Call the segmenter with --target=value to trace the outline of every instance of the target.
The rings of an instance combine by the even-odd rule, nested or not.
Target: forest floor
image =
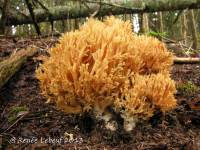
[[[51,104],[45,104],[46,100],[40,93],[39,85],[38,81],[35,77],[35,70],[40,61],[36,59],[42,52],[31,58],[27,62],[15,76],[1,89],[0,94],[0,149],[39,149],[73,149],[90,150],[102,149],[129,150],[133,149],[142,150],[166,150],[170,149],[185,150],[200,150],[200,68],[200,64],[174,65],[172,72],[172,78],[176,81],[179,86],[176,96],[178,103],[177,108],[164,116],[159,112],[148,121],[143,124],[139,124],[132,132],[131,134],[127,134],[122,131],[111,133],[102,128],[101,123],[95,123],[88,117],[69,115],[57,110],[55,106]],[[42,49],[46,49],[54,45],[57,40],[50,38],[44,39],[0,39],[0,60],[10,55],[10,53],[14,51],[32,44],[36,45]],[[45,142],[55,142],[59,143],[59,139],[72,135],[74,140],[68,141],[64,144],[45,144]]]

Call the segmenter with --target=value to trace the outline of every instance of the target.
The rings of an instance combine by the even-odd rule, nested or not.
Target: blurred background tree
[[[98,1],[90,0],[11,0],[0,0],[0,34],[6,36],[30,36],[41,35],[45,36],[54,34],[59,35],[64,32],[74,30],[79,28],[79,26],[85,22],[89,16],[98,17],[102,20],[104,19],[106,15],[114,15],[125,20],[129,20],[133,25],[133,31],[138,32],[138,34],[152,34],[162,40],[171,39],[167,42],[173,41],[182,42],[183,45],[197,49],[199,48],[198,42],[199,40],[200,24],[200,10],[198,9],[200,2],[196,1],[166,0],[160,0],[156,2],[152,0],[147,1],[143,0],[139,1],[135,0],[132,1],[128,0],[96,0]],[[171,8],[171,4],[175,5]],[[189,8],[195,8],[193,9],[187,9]]]

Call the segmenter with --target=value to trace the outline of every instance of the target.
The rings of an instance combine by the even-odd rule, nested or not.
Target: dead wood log
[[[186,57],[175,57],[174,59],[174,63],[177,64],[191,64],[200,63],[200,58],[196,58]]]
[[[0,62],[0,88],[2,88],[13,75],[20,69],[22,65],[26,62],[27,58],[33,56],[37,51],[37,49],[32,47],[29,48],[25,49],[24,49],[17,52],[13,54],[8,58]]]
[[[99,1],[91,0],[73,0],[75,1],[79,1],[80,3],[69,5],[59,6],[49,7],[46,9],[35,9],[34,12],[35,18],[37,21],[37,23],[42,22],[53,21],[67,19],[72,19],[90,17],[88,16],[95,15],[101,17],[112,14],[112,15],[129,14],[147,12],[168,11],[188,9],[196,9],[200,8],[200,0],[125,0],[127,1],[121,0],[116,0],[113,2],[109,2],[101,1],[99,4]],[[10,15],[9,15],[7,20],[6,25],[15,25],[28,24],[33,23],[30,14],[21,15],[23,14],[21,13],[16,13],[12,11],[10,11]]]

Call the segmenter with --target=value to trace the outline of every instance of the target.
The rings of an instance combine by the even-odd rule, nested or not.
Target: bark
[[[162,33],[164,32],[163,17],[162,12],[158,12],[158,20],[159,32]],[[162,37],[160,37],[159,38],[162,42]]]
[[[187,45],[187,29],[188,25],[187,24],[186,11],[184,11],[182,17],[182,35],[184,40],[184,44]]]
[[[31,17],[33,23],[36,31],[38,35],[41,35],[40,29],[35,18],[35,17],[32,5],[29,0],[25,0],[27,6]]]
[[[194,15],[194,11],[192,10],[190,10],[188,16],[190,19],[189,23],[191,31],[193,43],[192,47],[193,49],[197,49],[198,47],[198,39],[197,32],[196,23]]]
[[[8,12],[9,8],[8,10],[9,4],[10,1],[8,0],[4,0],[3,6],[2,9],[2,14],[0,22],[0,34],[4,34],[5,33],[5,29],[8,15]]]
[[[104,16],[112,14],[112,15],[127,14],[139,13],[146,12],[150,12],[176,10],[182,10],[187,8],[190,9],[200,8],[200,0],[147,0],[139,0],[141,1],[135,0],[128,0],[125,2],[121,0],[119,0],[115,3],[110,3],[102,2],[101,5],[102,5],[100,10],[99,8],[97,15],[96,13],[96,16]],[[75,4],[71,6],[57,6],[49,8],[48,9],[48,13],[46,10],[42,9],[35,9],[34,12],[37,22],[41,22],[58,20],[67,19],[72,19],[84,17],[87,17],[93,14],[99,7],[99,2],[95,1],[90,2],[89,8],[84,5],[82,3],[79,5],[80,4]],[[12,14],[8,19],[7,25],[13,25],[28,24],[32,23],[32,20],[29,14],[26,16],[19,14],[12,13]],[[84,6],[80,7],[80,6],[82,4]],[[88,2],[87,0],[83,3]]]
[[[65,25],[65,20],[62,20],[62,31],[64,34],[66,26]]]
[[[146,34],[149,32],[149,23],[148,14],[147,13],[143,13],[141,16],[141,31],[139,32]]]
[[[79,27],[79,20],[78,19],[74,19],[74,29],[78,29]]]
[[[200,63],[200,58],[185,58],[175,57],[174,59],[174,63],[177,64],[189,64]]]
[[[26,61],[28,57],[32,56],[37,52],[36,48],[31,48],[27,49],[21,50],[12,55],[8,58],[0,62],[0,88],[2,88],[7,82],[21,67]]]

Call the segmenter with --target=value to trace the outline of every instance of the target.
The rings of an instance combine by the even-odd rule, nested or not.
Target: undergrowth
[[[193,95],[197,93],[198,92],[200,88],[191,81],[188,81],[183,83],[177,84],[177,90],[183,94],[187,96]]]

